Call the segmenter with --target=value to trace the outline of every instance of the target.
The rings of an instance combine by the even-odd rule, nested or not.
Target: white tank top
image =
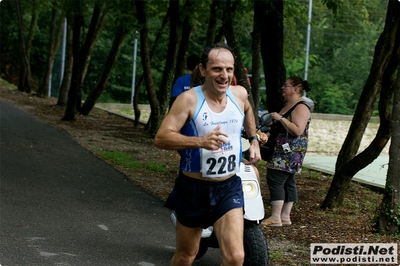
[[[241,154],[242,150],[241,143],[241,131],[244,118],[244,114],[238,105],[230,88],[227,92],[227,106],[222,112],[216,113],[211,110],[206,101],[200,87],[196,87],[197,94],[198,98],[196,111],[190,123],[190,129],[186,133],[192,132],[188,135],[199,136],[204,136],[221,124],[221,130],[228,133],[227,142],[222,144],[217,150],[195,149],[181,151],[181,169],[193,172],[201,172],[203,177],[223,177],[238,172],[241,159]],[[196,153],[201,156],[195,156]]]

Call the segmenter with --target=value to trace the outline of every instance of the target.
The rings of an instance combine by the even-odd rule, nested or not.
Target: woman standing
[[[272,213],[270,217],[263,221],[263,225],[274,226],[291,225],[290,213],[294,202],[298,200],[297,187],[296,188],[295,174],[300,173],[302,165],[306,152],[308,144],[308,130],[311,117],[311,113],[309,107],[302,97],[304,92],[310,90],[307,82],[298,77],[289,77],[286,81],[282,88],[282,94],[286,101],[286,104],[280,112],[272,112],[273,123],[278,123],[278,134],[275,141],[274,151],[272,157],[267,163],[267,182],[269,187],[272,206]]]

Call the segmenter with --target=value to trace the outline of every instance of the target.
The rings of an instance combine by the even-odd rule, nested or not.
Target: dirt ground
[[[374,213],[382,198],[380,194],[356,183],[352,183],[343,206],[332,210],[321,210],[319,207],[323,201],[330,184],[331,176],[305,169],[297,178],[297,184],[299,192],[299,201],[294,207],[292,214],[293,225],[280,227],[264,227],[263,231],[268,241],[271,265],[279,266],[298,265],[310,265],[310,243],[398,243],[400,238],[393,236],[380,236],[374,233],[373,228]],[[13,102],[19,107],[32,113],[41,120],[63,130],[74,138],[80,144],[98,156],[99,151],[120,151],[133,155],[137,161],[144,163],[154,162],[163,165],[167,171],[163,173],[150,172],[144,168],[133,172],[122,167],[114,166],[120,171],[126,175],[132,182],[164,201],[167,195],[171,191],[178,167],[178,154],[174,151],[165,151],[156,149],[151,138],[147,134],[143,126],[134,128],[131,120],[114,115],[98,109],[94,109],[89,116],[77,116],[77,120],[73,122],[61,121],[65,111],[64,107],[56,106],[56,99],[50,98],[45,99],[19,92],[2,84],[0,88],[0,96],[3,100]],[[309,153],[314,154],[335,154],[343,141],[349,124],[343,123],[343,127],[338,123],[331,125],[326,121],[314,120],[309,135],[320,135],[319,139],[310,140]],[[270,215],[269,193],[265,178],[261,179],[261,185],[266,215]],[[259,163],[258,168],[263,178],[265,172],[265,164]],[[334,136],[332,143],[326,140],[333,138],[327,136]]]

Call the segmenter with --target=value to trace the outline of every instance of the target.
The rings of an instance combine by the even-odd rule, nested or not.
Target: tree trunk
[[[260,25],[254,22],[253,27],[253,32],[251,33],[252,39],[252,65],[251,70],[252,68],[251,86],[251,90],[254,103],[255,110],[258,110],[260,103],[260,98],[261,76],[261,44]],[[255,15],[254,17],[254,21],[256,21]],[[254,15],[256,11],[254,10]],[[255,113],[258,115],[258,112]],[[256,121],[258,122],[258,118]]]
[[[184,74],[186,69],[186,62],[185,58],[187,54],[189,47],[190,39],[193,32],[194,28],[192,21],[192,14],[195,13],[195,1],[191,0],[186,0],[185,4],[183,7],[184,12],[177,12],[176,17],[177,15],[176,22],[178,28],[182,28],[182,32],[177,56],[176,61],[176,66],[175,70],[174,81]],[[179,13],[184,13],[185,15],[183,19],[183,23],[179,24],[180,22]]]
[[[78,60],[82,60],[82,79],[81,83],[83,84],[84,79],[88,68],[90,63],[91,57],[97,40],[104,25],[106,17],[108,12],[105,9],[102,14],[100,6],[99,8],[99,3],[95,2],[95,7],[94,5],[91,21],[89,25],[88,32],[87,32],[84,44],[82,45],[80,59]]]
[[[26,42],[26,50],[28,61],[29,63],[30,61],[30,56],[31,46],[34,35],[34,30],[36,26],[37,22],[37,11],[39,7],[40,4],[35,0],[32,1],[33,9],[30,25],[29,28],[28,36]]]
[[[93,108],[98,98],[105,88],[107,84],[109,78],[114,64],[117,58],[120,49],[125,39],[130,31],[124,28],[120,28],[115,36],[112,47],[105,64],[101,75],[95,87],[88,96],[80,111],[80,114],[87,116]]]
[[[220,0],[213,0],[211,5],[210,8],[210,13],[208,26],[206,40],[205,46],[207,47],[212,45],[215,41],[217,24],[217,11],[220,4]]]
[[[57,26],[56,24],[58,9],[54,6],[52,10],[52,15],[50,28],[48,54],[46,72],[41,83],[37,93],[38,97],[46,97],[48,93],[49,84],[54,64],[55,57],[57,53],[60,44],[62,33],[62,28],[64,21],[65,16],[63,13],[60,17]]]
[[[375,48],[375,53],[370,73],[365,85],[358,104],[347,136],[339,153],[335,168],[335,174],[327,195],[320,208],[332,208],[342,205],[347,190],[354,175],[377,158],[388,141],[390,136],[390,112],[388,108],[393,90],[389,84],[394,83],[390,80],[398,67],[399,62],[395,60],[399,40],[396,36],[400,34],[400,4],[390,0],[389,3],[385,26]],[[356,156],[363,135],[370,119],[377,96],[380,91],[382,87],[379,109],[381,123],[375,138],[366,150]]]
[[[167,55],[166,62],[161,83],[159,91],[159,95],[158,100],[160,104],[160,122],[168,109],[169,97],[165,97],[170,95],[174,80],[174,70],[179,68],[178,64],[176,60],[178,51],[179,37],[179,31],[180,27],[179,22],[179,1],[170,1],[169,11],[170,17],[170,27],[168,49]],[[189,36],[182,36],[181,43],[188,43],[188,40],[184,42],[183,38],[190,38],[190,34]],[[185,51],[180,52],[184,55]],[[190,15],[192,13],[187,10]],[[157,127],[158,130],[158,124]]]
[[[18,90],[23,92],[27,92],[29,93],[32,91],[31,72],[30,64],[27,53],[26,46],[25,47],[24,29],[22,13],[20,2],[20,0],[16,0],[17,12],[17,16],[19,27],[18,33],[19,37],[19,45],[21,64],[21,68],[19,77]]]
[[[384,195],[383,199],[380,206],[380,214],[376,225],[378,233],[387,235],[400,233],[400,180],[399,176],[400,170],[400,97],[400,68],[398,68],[395,86],[392,124],[392,139],[389,151],[389,165]],[[399,52],[397,56],[400,56]]]
[[[66,52],[66,57],[65,68],[61,86],[60,88],[58,100],[57,105],[59,106],[63,106],[67,105],[68,98],[68,94],[71,82],[72,75],[73,59],[73,25],[72,20],[73,22],[73,16],[69,16],[67,19],[67,29]]]
[[[267,99],[267,108],[269,112],[279,111],[283,106],[284,101],[280,90],[286,79],[286,71],[283,60],[283,0],[262,0],[258,1],[254,1],[255,6],[254,11],[255,23],[260,24],[261,47],[261,54],[263,62]]]
[[[144,78],[144,74],[142,74],[137,83],[135,86],[136,90],[135,88],[133,103],[134,114],[135,118],[134,123],[134,127],[138,127],[140,120],[140,110],[138,106],[138,95],[142,82],[143,84]],[[161,26],[156,35],[155,41],[152,48],[150,55],[150,61],[151,61],[160,42],[159,41],[164,31],[164,29],[169,19],[171,11],[169,8],[168,11],[163,20],[163,22]]]
[[[67,107],[64,116],[61,120],[70,121],[74,121],[76,113],[80,108],[82,96],[81,95],[81,91],[82,69],[80,57],[81,41],[81,31],[84,21],[83,15],[81,13],[80,5],[80,1],[78,0],[76,2],[76,8],[73,23],[73,65],[71,81],[71,85],[69,90],[68,97]]]
[[[150,55],[148,49],[148,28],[146,14],[145,6],[146,2],[140,0],[136,0],[137,14],[138,21],[141,27],[140,34],[140,52],[142,64],[145,83],[151,110],[151,117],[149,121],[150,125],[150,133],[153,137],[155,135],[157,130],[157,126],[159,122],[160,114],[159,104],[154,87],[154,84],[151,71],[151,66]]]

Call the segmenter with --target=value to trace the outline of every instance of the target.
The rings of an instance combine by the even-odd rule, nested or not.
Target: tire
[[[244,237],[244,243],[245,257],[244,266],[268,266],[268,248],[267,241],[261,229],[261,226],[251,222],[245,220]]]

